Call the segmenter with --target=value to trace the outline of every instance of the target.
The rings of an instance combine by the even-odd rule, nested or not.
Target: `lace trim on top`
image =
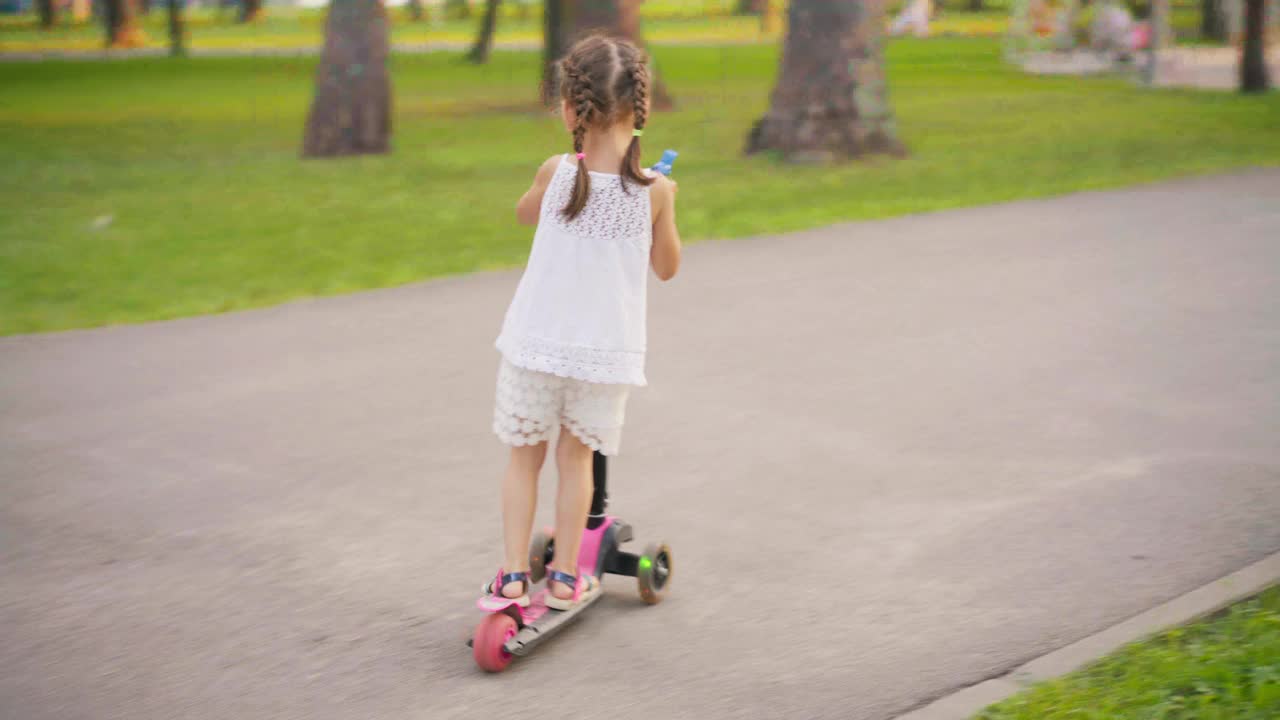
[[[651,246],[652,218],[648,187],[626,181],[622,176],[592,172],[590,196],[582,212],[571,221],[566,220],[561,211],[569,202],[575,185],[578,169],[575,163],[564,159],[545,193],[546,211],[542,215],[541,221],[569,234],[586,238],[600,238],[629,242],[646,251]]]
[[[569,378],[604,384],[621,384],[643,386],[647,384],[644,372],[645,353],[620,350],[607,350],[575,345],[527,336],[517,338],[504,335],[497,340],[497,348],[510,363],[521,368],[542,372],[564,378]]]

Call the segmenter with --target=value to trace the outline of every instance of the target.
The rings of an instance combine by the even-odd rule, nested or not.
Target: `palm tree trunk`
[[[167,0],[168,22],[170,46],[170,56],[179,57],[186,54],[185,45],[185,32],[182,14],[182,0]]]
[[[1201,23],[1201,36],[1206,39],[1210,39],[1218,41],[1225,41],[1227,37],[1227,27],[1225,15],[1223,11],[1222,0],[1202,0],[1201,5],[1202,14]]]
[[[883,0],[792,0],[780,71],[767,114],[755,125],[748,138],[746,152],[779,151],[787,159],[802,161],[844,160],[875,153],[906,154],[897,137],[893,114],[888,102],[880,40],[883,29]]]
[[[252,22],[260,18],[262,14],[262,0],[241,0],[240,9],[237,22],[242,23]]]
[[[546,0],[544,48],[543,100],[549,103],[558,93],[555,83],[555,64],[577,40],[594,32],[602,32],[626,39],[643,48],[639,7],[644,0]],[[661,77],[654,67],[651,88],[651,102],[655,110],[667,110],[674,107],[674,103]]]
[[[316,92],[307,120],[302,153],[304,157],[320,157],[384,153],[389,152],[391,132],[391,86],[387,66],[389,47],[389,31],[386,13],[381,0],[331,0],[326,23],[325,43],[316,77]]]
[[[106,33],[106,46],[110,48],[128,48],[139,47],[145,44],[145,36],[136,22],[135,0],[104,0],[103,6],[104,12],[103,16]]]
[[[1266,5],[1265,0],[1246,0],[1245,9],[1245,29],[1240,66],[1240,90],[1246,93],[1258,93],[1267,91],[1271,86],[1265,56],[1265,37]]]
[[[467,57],[471,62],[479,64],[487,63],[493,44],[497,18],[502,0],[487,0],[485,12],[477,38]]]
[[[41,28],[46,29],[52,28],[56,23],[56,8],[53,0],[38,0],[39,22]]]

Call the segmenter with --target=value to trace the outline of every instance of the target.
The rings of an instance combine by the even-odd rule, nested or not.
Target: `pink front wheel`
[[[518,631],[517,623],[512,617],[504,612],[498,612],[486,616],[476,627],[473,638],[473,656],[478,666],[487,672],[496,673],[504,671],[512,661],[513,657],[504,647],[507,641],[514,637]]]

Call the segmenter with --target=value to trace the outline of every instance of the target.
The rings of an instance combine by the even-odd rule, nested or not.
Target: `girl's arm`
[[[557,155],[544,162],[537,172],[531,187],[520,199],[516,206],[516,214],[518,222],[523,225],[536,225],[539,220],[541,204],[546,190],[562,157]]]
[[[675,200],[678,190],[677,183],[665,177],[660,177],[652,189],[657,208],[653,231],[653,242],[651,250],[651,265],[658,278],[663,281],[671,280],[678,272],[681,258],[681,241],[676,223]]]

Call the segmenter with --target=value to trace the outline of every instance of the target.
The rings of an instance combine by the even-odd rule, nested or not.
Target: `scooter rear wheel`
[[[662,601],[669,586],[673,568],[670,548],[664,543],[653,543],[648,545],[639,559],[636,576],[640,596],[645,603],[652,605]]]
[[[472,645],[474,660],[480,668],[488,672],[495,673],[504,671],[514,658],[504,647],[505,643],[517,634],[518,628],[515,619],[503,612],[487,615],[477,626],[474,633]]]

